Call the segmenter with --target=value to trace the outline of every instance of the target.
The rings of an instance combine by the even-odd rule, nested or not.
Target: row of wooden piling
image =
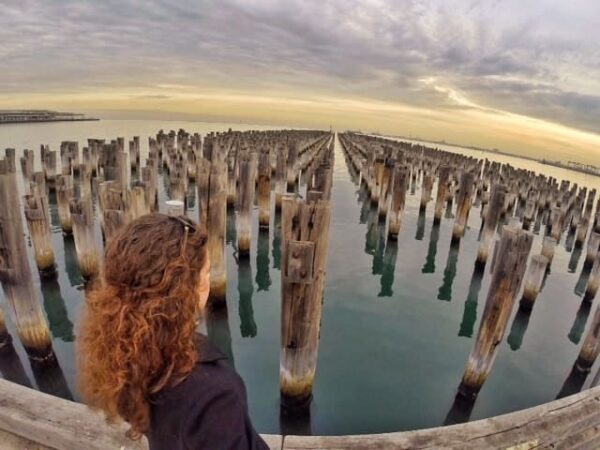
[[[600,201],[596,199],[596,191],[529,171],[515,168],[509,165],[447,152],[434,148],[354,133],[340,134],[340,141],[347,159],[366,187],[371,202],[377,206],[380,221],[388,228],[388,240],[398,239],[407,190],[414,193],[420,183],[420,218],[425,216],[428,203],[435,198],[433,217],[434,226],[440,222],[444,210],[456,203],[451,245],[457,248],[467,229],[471,206],[481,207],[482,224],[474,271],[482,271],[491,258],[492,278],[478,334],[465,368],[457,395],[474,399],[490,372],[498,349],[497,345],[503,338],[516,299],[521,291],[521,308],[531,310],[549,272],[557,242],[565,238],[565,247],[576,256],[584,246],[585,258],[582,272],[585,288],[582,302],[592,303],[600,283]],[[575,365],[581,370],[589,370],[600,351],[600,308],[598,308]],[[541,248],[533,249],[533,234],[544,233]],[[437,194],[433,197],[433,188],[437,183]]]

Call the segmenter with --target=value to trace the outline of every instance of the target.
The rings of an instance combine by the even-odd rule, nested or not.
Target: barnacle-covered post
[[[331,210],[329,202],[317,199],[318,193],[310,192],[311,200],[305,201],[286,195],[282,202],[282,286],[280,374],[280,385],[282,406],[294,409],[305,409],[312,399],[312,389],[316,368],[320,325]]]
[[[498,349],[497,343],[502,341],[512,311],[515,298],[519,290],[525,271],[527,261],[534,236],[524,230],[506,226],[503,231],[494,262],[494,267],[485,307],[476,341],[468,359],[463,377],[459,389],[459,393],[467,398],[476,396],[486,379],[493,365]]]
[[[20,339],[31,360],[37,363],[44,363],[54,359],[49,330],[39,300],[38,293],[34,285],[30,266],[28,261],[23,232],[23,226],[18,198],[18,186],[17,182],[14,150],[7,149],[5,158],[0,161],[0,279],[6,300],[12,312]],[[2,330],[0,325],[0,334],[4,334]]]

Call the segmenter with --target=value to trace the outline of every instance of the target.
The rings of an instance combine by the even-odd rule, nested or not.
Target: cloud
[[[265,0],[177,1],[107,0],[99,2],[29,0],[7,1],[0,17],[0,94],[12,95],[59,92],[99,92],[116,89],[153,100],[170,98],[173,92],[206,92],[213,89],[274,94],[283,91],[390,101],[429,109],[470,108],[501,110],[549,120],[600,133],[600,70],[599,29],[593,18],[600,17],[600,2],[548,0],[538,2],[506,1],[326,0]]]

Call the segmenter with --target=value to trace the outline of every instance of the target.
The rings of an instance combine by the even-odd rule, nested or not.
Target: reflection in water
[[[365,252],[368,254],[373,256],[372,273],[374,275],[378,275],[382,274],[383,266],[383,255],[385,244],[385,238],[384,233],[385,229],[384,224],[379,221],[377,209],[375,208],[370,208],[369,211],[366,237],[365,242]]]
[[[64,253],[65,267],[65,271],[70,282],[71,286],[81,286],[84,282],[79,267],[73,235],[63,236]]]
[[[40,367],[32,363],[32,370],[37,384],[40,391],[58,397],[68,400],[73,400],[73,396],[68,386],[61,368],[56,358],[51,364]]]
[[[271,283],[269,268],[270,261],[269,258],[269,231],[266,229],[260,229],[258,234],[256,264],[257,269],[256,276],[256,280],[258,291],[268,291]]]
[[[418,240],[423,240],[425,228],[425,221],[426,217],[425,210],[420,210],[419,212],[416,231],[415,239]]]
[[[474,269],[469,288],[468,295],[464,305],[464,310],[462,320],[459,331],[458,336],[471,338],[474,330],[474,325],[476,321],[477,313],[478,298],[482,283],[484,273],[480,270]]]
[[[452,286],[455,276],[456,276],[457,264],[460,246],[460,242],[456,242],[458,243],[451,244],[448,256],[446,267],[444,271],[443,282],[442,286],[439,288],[438,297],[439,300],[451,301],[452,295]]]
[[[576,271],[579,260],[582,253],[582,248],[578,246],[573,249],[568,265],[568,269],[569,273],[575,273]]]
[[[388,238],[383,259],[382,275],[380,280],[381,288],[378,297],[391,297],[393,294],[393,287],[396,264],[398,247],[397,240],[389,240]]]
[[[526,329],[527,329],[531,314],[531,308],[526,306],[525,305],[522,299],[517,314],[515,315],[507,341],[512,351],[516,351],[521,347],[523,339]]]
[[[446,204],[445,217],[446,219],[450,219],[454,218],[454,216],[452,212],[452,200],[449,200]]]
[[[361,206],[359,220],[359,224],[366,224],[369,217],[371,207],[371,203],[368,194],[367,189],[363,187],[363,188],[359,189],[358,196],[358,201]]]
[[[273,268],[277,269],[281,269],[281,242],[282,238],[281,231],[281,216],[280,212],[276,212],[274,217],[273,234],[272,252],[273,262]]]
[[[53,190],[48,193],[48,200],[50,215],[50,221],[52,227],[60,228],[61,226],[58,211],[57,201],[56,196],[56,192]]]
[[[435,259],[437,251],[437,245],[439,238],[439,233],[440,227],[439,223],[434,223],[431,229],[430,236],[428,251],[425,264],[422,269],[422,273],[435,273]]]
[[[567,252],[571,252],[573,249],[574,242],[575,238],[575,230],[573,229],[574,230],[569,229],[569,231],[565,240],[565,248]]]
[[[188,187],[186,195],[186,211],[195,207],[196,191],[196,186],[195,182],[189,182]]]
[[[308,436],[312,435],[311,416],[310,408],[295,409],[291,409],[281,405],[280,408],[280,433],[283,435],[293,435]]]
[[[586,325],[587,320],[591,310],[592,302],[582,301],[578,310],[576,316],[575,320],[568,335],[569,340],[575,344],[579,343],[584,330]]]
[[[239,303],[240,328],[242,337],[255,337],[257,333],[257,328],[253,314],[252,297],[254,290],[252,278],[252,271],[250,261],[246,258],[240,258],[238,262],[238,281]]]
[[[60,285],[56,279],[50,279],[41,281],[41,287],[44,305],[44,309],[47,315],[48,320],[51,332],[53,337],[61,339],[66,342],[73,342],[74,338],[73,331],[73,324],[69,319],[67,310],[60,289]]]
[[[581,272],[580,276],[575,286],[574,291],[576,295],[580,297],[584,295],[591,269],[591,266],[587,265],[588,266],[584,265]]]
[[[237,247],[237,241],[236,224],[235,213],[232,208],[227,208],[226,229],[226,244],[232,246],[235,250]]]
[[[31,388],[32,386],[19,357],[16,352],[11,342],[5,347],[3,348],[0,354],[0,373],[4,379],[21,385],[27,387]]]
[[[216,307],[207,307],[205,311],[207,334],[211,342],[228,358],[228,362],[234,367],[234,360],[232,348],[231,335],[228,320],[228,312],[227,305],[223,305]]]
[[[458,424],[468,422],[472,413],[475,403],[476,397],[468,398],[464,396],[457,392],[454,401],[446,417],[443,424],[444,426],[449,425]]]
[[[582,371],[578,369],[576,363],[572,368],[569,374],[556,398],[559,399],[580,392],[589,373],[589,371]]]

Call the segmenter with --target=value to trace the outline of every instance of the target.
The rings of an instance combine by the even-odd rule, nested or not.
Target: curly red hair
[[[188,219],[175,218],[161,214],[149,214],[133,221],[112,237],[106,249],[103,280],[88,293],[78,339],[79,371],[78,375],[81,394],[91,408],[103,410],[110,422],[122,418],[130,424],[129,437],[137,440],[149,429],[151,397],[162,389],[177,384],[191,372],[198,358],[194,338],[199,314],[199,293],[200,273],[206,262],[206,232]],[[191,225],[186,232],[186,221]]]

